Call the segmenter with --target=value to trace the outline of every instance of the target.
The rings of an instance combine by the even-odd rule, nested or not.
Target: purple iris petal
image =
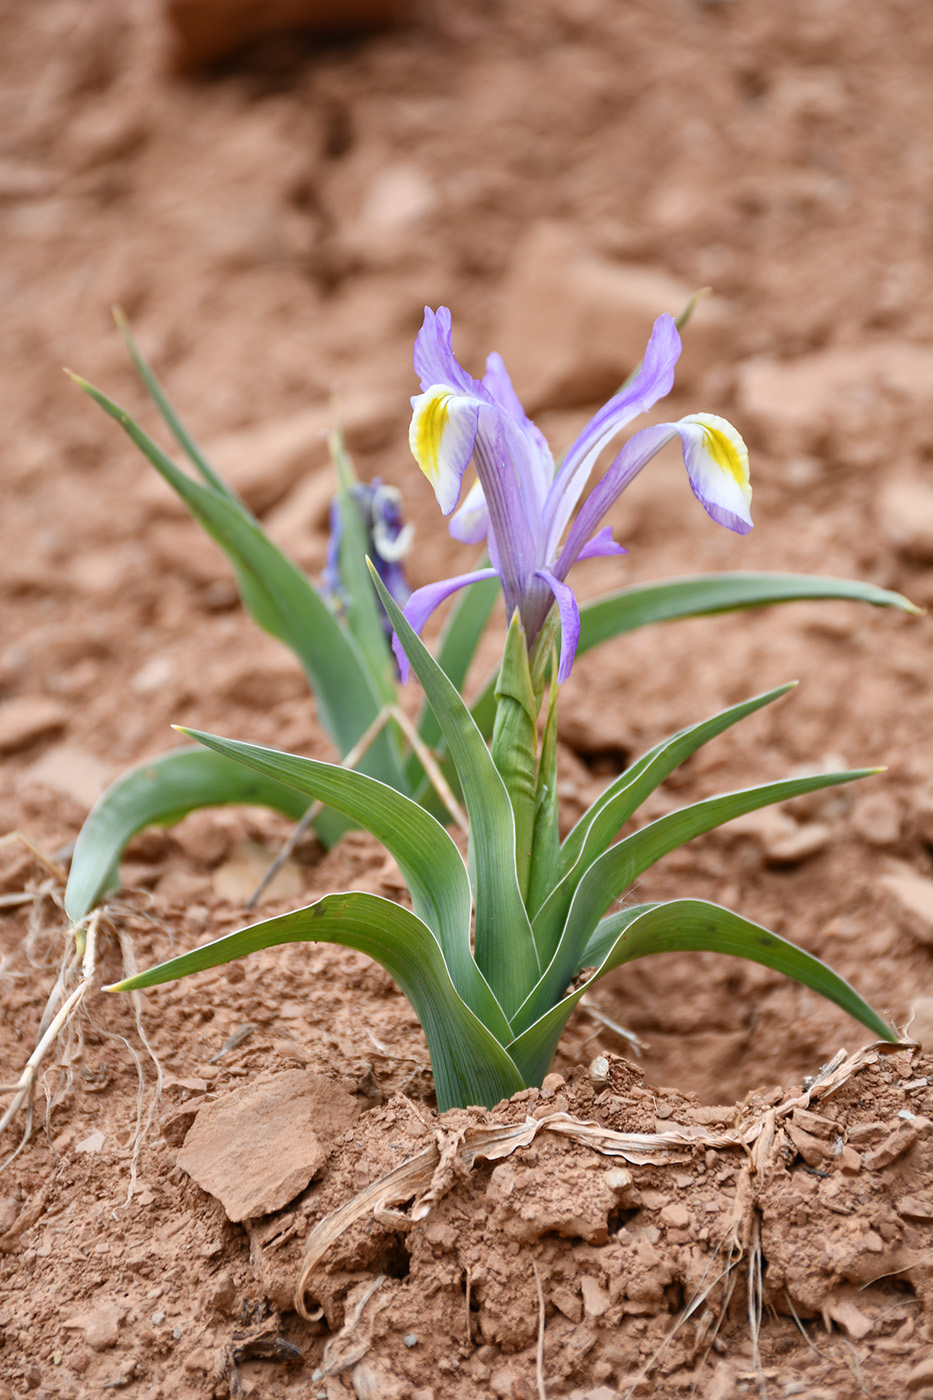
[[[561,578],[565,576],[595,532],[600,521],[624,489],[643,467],[677,432],[671,424],[663,424],[644,429],[637,433],[623,446],[604,475],[593,489],[581,508],[570,531],[560,557],[558,573]]]
[[[502,359],[498,354],[492,353],[487,360],[487,369],[483,379],[483,384],[494,400],[525,439],[524,446],[527,456],[527,464],[539,498],[543,502],[551,485],[554,474],[553,458],[546,440],[540,430],[526,415],[513,387]]]
[[[492,542],[490,556],[502,580],[508,617],[517,607],[521,611],[525,589],[538,561],[540,538],[540,517],[528,510],[528,479],[521,476],[521,457],[516,460],[514,439],[510,442],[506,424],[494,409],[483,408],[474,450],[474,461],[484,493],[489,519],[489,537]]]
[[[428,619],[440,604],[454,592],[473,583],[497,576],[496,568],[486,568],[424,586],[414,591],[404,609],[404,615],[414,631],[420,635]],[[408,681],[409,663],[397,636],[394,634],[392,643],[403,684]]]
[[[449,522],[449,532],[455,538],[465,543],[480,543],[486,538],[489,526],[489,518],[481,483],[476,481]]]
[[[747,476],[747,455],[742,444],[742,462],[734,458],[727,463],[718,455],[710,451],[708,430],[701,424],[689,419],[673,425],[678,430],[682,444],[684,461],[693,492],[713,520],[731,530],[744,535],[752,529],[749,507],[751,492]]]
[[[551,452],[537,427],[527,418],[499,355],[490,355],[482,381],[474,380],[459,364],[452,351],[450,312],[441,307],[436,314],[428,308],[415,346],[415,364],[425,394],[415,401],[410,439],[415,457],[434,487],[446,515],[454,511],[470,455],[479,479],[450,520],[453,537],[476,544],[485,539],[492,568],[419,590],[409,605],[419,616],[418,627],[443,597],[474,580],[497,574],[502,582],[507,616],[518,610],[531,649],[556,601],[563,633],[558,679],[568,676],[579,637],[579,609],[565,578],[576,560],[625,553],[600,522],[624,488],[667,441],[679,434],[692,489],[714,520],[742,533],[751,528],[747,454],[740,437],[726,421],[705,413],[641,430],[623,447],[569,524],[600,453],[629,422],[671,391],[681,344],[674,318],[663,314],[655,323],[641,367],[630,382],[595,415],[572,445],[555,476]],[[435,401],[439,407],[436,418],[429,416]]]
[[[581,625],[578,605],[572,589],[549,571],[544,569],[536,571],[536,576],[544,581],[553,594],[557,604],[561,623],[561,646],[557,679],[559,684],[563,683],[569,676],[579,639]]]
[[[480,412],[485,406],[482,402],[467,396],[447,392],[446,387],[442,385],[436,394],[426,393],[412,398],[413,415],[411,432],[415,434],[420,444],[424,438],[427,461],[423,463],[423,469],[434,487],[438,503],[444,515],[452,514],[459,498],[463,476],[473,456],[479,424]]]
[[[613,437],[631,421],[669,393],[674,383],[674,370],[682,348],[675,321],[669,314],[657,318],[640,370],[630,384],[611,399],[590,421],[569,449],[551,487],[545,507],[549,550],[555,549],[585,486],[598,456]]]
[[[583,547],[577,555],[577,561],[590,558],[627,554],[627,550],[612,538],[612,527],[606,526],[597,532]]]
[[[424,322],[415,342],[414,357],[415,372],[419,375],[423,392],[438,384],[446,384],[469,396],[489,401],[489,393],[480,382],[472,378],[460,365],[453,353],[451,342],[451,315],[448,308],[440,307],[437,313],[426,307]]]

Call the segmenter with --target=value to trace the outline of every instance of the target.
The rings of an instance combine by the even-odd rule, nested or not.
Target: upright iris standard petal
[[[684,460],[694,493],[714,520],[737,533],[746,534],[752,527],[750,512],[752,489],[750,484],[747,447],[738,432],[724,419],[715,415],[701,413],[684,418],[676,425],[682,441]]]
[[[444,385],[435,385],[412,399],[413,414],[410,427],[409,438],[412,453],[433,488],[443,514],[448,515],[455,509],[460,492],[462,478],[473,454],[481,405],[474,399],[459,395]]]
[[[482,380],[472,379],[453,355],[450,311],[442,307],[435,313],[428,308],[415,345],[415,365],[423,392],[414,399],[410,438],[413,454],[431,483],[445,516],[456,508],[465,471],[472,459],[478,477],[449,524],[452,536],[467,543],[486,543],[493,571],[502,581],[507,617],[517,609],[531,649],[555,603],[562,623],[559,681],[569,674],[579,635],[579,611],[565,576],[577,560],[625,552],[601,523],[609,508],[642,468],[667,443],[679,435],[692,490],[713,520],[742,535],[751,529],[748,457],[742,438],[724,419],[701,413],[641,430],[624,445],[570,522],[599,456],[625,426],[670,392],[682,343],[673,317],[664,314],[656,322],[638,373],[592,419],[569,449],[556,475],[552,455],[540,431],[526,416],[501,359],[491,354]],[[418,631],[434,607],[455,588],[464,586],[475,577],[468,575],[416,592],[405,613]]]
[[[483,399],[488,395],[481,384],[470,376],[460,365],[453,353],[451,341],[451,315],[447,307],[440,307],[436,314],[426,307],[424,322],[415,342],[414,357],[414,368],[419,377],[422,391],[427,391],[432,385],[445,384],[453,391],[471,397]]]
[[[673,317],[667,315],[657,318],[641,367],[633,379],[594,416],[568,450],[550,490],[545,507],[549,546],[555,549],[581,496],[597,459],[608,444],[630,422],[669,394],[673,385],[675,366],[681,352],[681,342]]]

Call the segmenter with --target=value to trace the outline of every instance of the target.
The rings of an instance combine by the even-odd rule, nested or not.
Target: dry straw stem
[[[661,1133],[622,1133],[560,1113],[510,1124],[462,1125],[451,1131],[438,1124],[435,1142],[379,1179],[319,1222],[310,1233],[296,1289],[295,1306],[301,1316],[312,1322],[324,1315],[321,1307],[309,1308],[305,1297],[315,1271],[330,1249],[348,1228],[369,1214],[396,1220],[399,1214],[392,1209],[410,1201],[414,1204],[403,1219],[409,1226],[427,1217],[433,1205],[449,1191],[457,1177],[467,1174],[478,1161],[497,1161],[532,1143],[539,1132],[556,1133],[606,1156],[619,1158],[635,1165],[671,1166],[687,1161],[695,1148],[743,1150],[746,1159],[738,1180],[732,1213],[723,1237],[724,1269],[699,1297],[689,1301],[677,1323],[679,1327],[693,1314],[720,1280],[730,1278],[741,1261],[748,1260],[750,1309],[753,1340],[757,1338],[761,1304],[761,1262],[758,1238],[757,1185],[774,1150],[777,1124],[796,1110],[831,1096],[863,1068],[877,1063],[882,1055],[916,1047],[910,1042],[879,1042],[849,1054],[843,1049],[806,1086],[803,1093],[772,1109],[740,1130],[715,1132],[701,1125],[676,1125]],[[660,1351],[646,1365],[645,1375],[658,1358]]]
[[[79,1015],[87,1010],[87,1001],[95,980],[99,937],[105,922],[106,909],[103,905],[90,915],[86,925],[70,925],[64,933],[64,949],[57,977],[47,999],[39,1028],[39,1040],[15,1083],[0,1085],[0,1093],[14,1096],[0,1119],[0,1134],[12,1124],[22,1109],[26,1110],[26,1123],[18,1146],[0,1166],[1,1172],[16,1158],[30,1140],[33,1127],[35,1092],[41,1066],[55,1047],[58,1065],[66,1069],[65,1088],[71,1082],[73,1062],[83,1046]],[[128,1201],[135,1190],[139,1152],[152,1122],[162,1092],[162,1069],[142,1026],[142,1002],[139,994],[133,994],[132,1001],[138,1038],[155,1067],[155,1088],[147,1111],[145,1107],[146,1079],[140,1054],[124,1036],[103,1027],[101,1033],[121,1041],[135,1063],[138,1081],[136,1124],[130,1164]],[[34,891],[28,889],[7,898],[6,903],[32,903],[35,909],[46,896],[61,907],[61,890],[68,873],[18,832],[0,839],[0,848],[18,841],[50,874],[50,878]],[[117,930],[125,977],[137,972],[134,946],[128,932]],[[33,960],[32,946],[38,935],[38,927],[32,924],[25,941],[26,956]],[[26,1227],[23,1223],[32,1212],[32,1207],[19,1216],[15,1229],[17,1235]],[[11,1247],[12,1231],[2,1237],[4,1249]],[[76,974],[80,974],[76,986],[67,991]]]
[[[27,837],[20,832],[13,831],[0,838],[0,848],[10,845],[18,844],[24,846],[31,854],[59,883],[64,884],[67,879],[67,873],[60,864],[33,845]],[[16,895],[3,897],[6,900],[18,899],[21,903],[38,895],[43,895],[45,890],[33,892],[26,892]]]
[[[81,965],[81,980],[53,1014],[16,1083],[0,1086],[0,1093],[13,1093],[13,1100],[0,1121],[0,1134],[8,1127],[24,1104],[28,1104],[28,1116],[26,1132],[21,1148],[31,1135],[32,1105],[39,1066],[62,1032],[76,1015],[92,984],[96,969],[96,947],[100,911],[95,911],[88,922]],[[43,1020],[43,1024],[62,991],[75,958],[62,972],[50,995]]]
[[[381,1275],[368,1283],[360,1285],[354,1291],[355,1295],[352,1307],[341,1330],[327,1342],[323,1352],[321,1368],[325,1376],[333,1376],[357,1364],[371,1347],[373,1322],[378,1314],[390,1301],[388,1297],[377,1299],[369,1306],[386,1279],[386,1275]]]

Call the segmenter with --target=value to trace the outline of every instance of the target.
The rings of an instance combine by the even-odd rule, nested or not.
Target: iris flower
[[[741,535],[752,529],[747,449],[738,432],[723,418],[703,413],[643,428],[625,442],[573,517],[599,456],[621,430],[670,392],[682,344],[673,317],[664,314],[656,321],[639,371],[586,425],[557,468],[543,435],[525,414],[499,355],[490,354],[482,380],[471,378],[451,351],[451,313],[443,306],[435,313],[428,308],[415,344],[414,363],[423,391],[412,399],[411,448],[445,515],[452,515],[450,534],[463,542],[486,543],[491,566],[417,589],[404,609],[406,618],[418,633],[436,607],[454,591],[487,577],[500,577],[508,618],[517,608],[530,651],[555,602],[562,627],[558,682],[568,677],[579,638],[580,618],[575,595],[565,579],[573,565],[582,559],[625,553],[601,522],[622,491],[666,443],[679,436],[690,486],[710,517]],[[457,509],[463,477],[472,460],[478,479]],[[403,677],[408,673],[405,658],[398,656]]]
[[[367,552],[384,584],[395,601],[403,607],[411,596],[405,572],[404,559],[411,549],[413,527],[403,520],[401,492],[376,477],[369,483],[353,483],[352,495],[361,516],[368,540]],[[323,585],[339,617],[346,613],[347,595],[340,567],[340,559],[344,528],[339,497],[335,497],[331,504],[330,521],[330,536],[325,567],[322,573]],[[386,617],[387,636],[393,631]]]

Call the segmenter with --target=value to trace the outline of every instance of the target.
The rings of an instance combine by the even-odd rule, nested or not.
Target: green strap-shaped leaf
[[[861,582],[827,577],[776,573],[731,572],[669,580],[630,587],[581,606],[581,632],[577,651],[578,655],[612,638],[646,624],[794,601],[831,599],[862,602],[881,607],[891,607],[915,614],[921,611],[900,594]]]
[[[545,951],[538,939],[534,917],[555,886],[561,871],[557,791],[557,723],[559,688],[556,684],[551,684],[537,775],[535,816],[531,866],[526,904],[531,917],[540,961],[546,966],[553,950],[553,945]]]
[[[114,318],[135,367],[157,409],[180,447],[207,484],[236,503],[241,504],[235,494],[210,463],[177,414],[147,361],[143,357],[131,333],[127,320],[119,308],[114,308]]]
[[[516,871],[522,898],[526,899],[531,864],[535,817],[537,766],[537,707],[532,686],[524,631],[516,610],[510,625],[496,689],[497,709],[490,751],[494,763],[502,778],[511,803],[515,826]]]
[[[608,787],[576,824],[563,843],[560,860],[562,875],[546,903],[534,918],[533,926],[540,955],[549,960],[555,948],[574,894],[582,877],[638,808],[671,772],[707,742],[750,714],[779,698],[793,688],[793,684],[780,687],[728,709],[699,724],[687,727],[654,747]]]
[[[541,974],[531,929],[518,884],[515,857],[515,826],[508,794],[486,746],[457,690],[414,632],[376,574],[371,570],[375,585],[408,658],[435,713],[460,780],[470,820],[471,857],[475,867],[475,958],[509,1020],[515,1007],[522,1002]]]
[[[512,1035],[508,1022],[474,961],[470,949],[471,900],[468,876],[460,853],[444,828],[417,804],[390,787],[356,771],[267,748],[183,728],[182,732],[213,750],[303,794],[321,800],[365,828],[383,844],[397,862],[411,893],[415,913],[437,937],[452,979],[461,996],[501,1041]]]
[[[353,639],[342,629],[322,596],[302,573],[271,542],[251,515],[237,501],[197,482],[180,469],[119,406],[94,387],[75,376],[76,382],[116,421],[184,501],[201,526],[227,554],[235,570],[245,604],[259,626],[289,646],[303,665],[316,696],[320,719],[342,756],[355,744],[382,709],[379,688]],[[360,766],[402,791],[408,783],[393,748],[383,731],[364,756]]]
[[[456,993],[437,940],[426,925],[408,910],[369,893],[352,892],[330,895],[305,908],[238,931],[117,984],[107,990],[124,991],[145,988],[227,963],[257,950],[292,942],[330,942],[355,949],[373,958],[391,975],[418,1015],[428,1043],[440,1110],[473,1104],[491,1107],[525,1086],[508,1053]]]
[[[151,824],[171,825],[195,809],[236,803],[270,807],[298,821],[309,804],[294,788],[264,777],[234,761],[200,748],[184,747],[147,761],[126,772],[101,795],[82,827],[75,846],[65,896],[66,913],[75,923],[81,920],[118,881],[118,863],[125,846],[133,836]]]
[[[581,628],[577,656],[613,638],[649,624],[796,601],[838,600],[863,602],[874,606],[895,608],[916,615],[923,612],[901,594],[858,581],[816,576],[760,572],[724,572],[632,586],[580,606]],[[489,678],[470,709],[481,732],[488,737],[494,717],[494,676]]]
[[[624,964],[655,953],[700,950],[729,954],[767,966],[822,994],[864,1025],[879,1039],[894,1043],[898,1038],[889,1026],[850,985],[822,962],[764,928],[717,905],[697,900],[677,900],[668,903],[638,906],[604,921],[608,931],[598,939],[603,956],[594,974],[544,1014],[506,1048],[529,1085],[539,1083],[549,1068],[565,1025],[577,1003],[605,973]]]
[[[880,770],[870,769],[809,776],[775,782],[710,798],[664,816],[616,844],[598,858],[580,880],[553,959],[525,1005],[510,1019],[516,1028],[523,1029],[558,1000],[581,965],[580,959],[604,911],[645,871],[665,855],[698,836],[746,813],[810,792],[873,775]]]

